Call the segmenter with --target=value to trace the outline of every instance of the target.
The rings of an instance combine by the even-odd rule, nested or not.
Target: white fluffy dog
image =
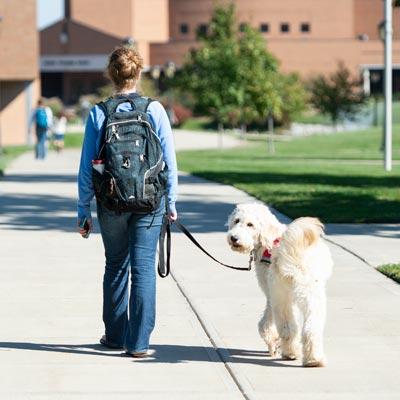
[[[329,249],[322,239],[323,225],[317,218],[306,217],[297,219],[288,225],[281,224],[265,205],[256,203],[238,205],[230,216],[228,222],[229,230],[227,235],[228,243],[234,251],[251,254],[255,263],[258,282],[267,298],[267,304],[263,315],[259,323],[259,333],[266,343],[271,356],[276,356],[279,346],[283,359],[298,359],[301,338],[303,361],[305,367],[320,367],[325,365],[325,358],[323,348],[323,333],[326,316],[326,304],[325,285],[331,274],[333,263]]]

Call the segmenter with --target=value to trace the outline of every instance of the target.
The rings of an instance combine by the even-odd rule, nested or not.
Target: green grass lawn
[[[380,272],[399,283],[400,283],[400,264],[384,264],[386,265],[382,265],[377,268]]]
[[[294,139],[289,141],[278,141],[275,145],[276,150],[275,159],[290,157],[290,158],[325,159],[343,160],[350,159],[371,159],[378,160],[382,159],[382,153],[380,149],[382,138],[382,132],[381,128],[370,128],[362,131],[352,132],[339,132],[334,134],[316,135]],[[400,125],[393,125],[393,158],[400,160]],[[265,142],[265,149],[267,149],[267,145],[265,137],[260,137],[256,142]],[[256,136],[252,135],[253,141]]]
[[[83,134],[77,133],[70,133],[65,135],[65,139],[64,142],[65,148],[80,148],[82,147],[83,139]]]
[[[250,144],[246,147],[226,150],[190,151],[182,152],[177,156],[180,169],[208,179],[232,185],[247,192],[271,205],[292,218],[309,215],[320,217],[325,222],[400,222],[400,165],[395,165],[391,173],[386,173],[380,161],[381,155],[379,151],[380,136],[378,130],[372,129],[364,132],[317,136],[295,139],[289,142],[276,142],[276,154],[268,155],[266,143]],[[395,130],[394,153],[396,158],[400,159],[399,125]]]
[[[22,146],[5,146],[1,155],[0,153],[0,176],[3,175],[5,170],[7,166],[12,160],[20,155],[25,152],[31,149],[33,147],[24,145]]]

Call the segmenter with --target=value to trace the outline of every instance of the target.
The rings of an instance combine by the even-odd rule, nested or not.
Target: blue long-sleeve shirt
[[[93,198],[94,194],[92,179],[92,160],[96,158],[100,150],[102,144],[103,132],[105,121],[105,116],[103,111],[97,104],[90,112],[86,125],[78,178],[78,202],[77,206],[79,219],[84,217],[91,218],[90,202]],[[173,137],[169,119],[163,106],[158,101],[153,101],[149,106],[147,112],[151,119],[157,135],[161,143],[164,159],[168,167],[168,177],[167,190],[169,207],[171,211],[176,211],[175,204],[177,196],[177,168]],[[132,109],[131,104],[127,102],[119,105],[116,111],[128,111]]]

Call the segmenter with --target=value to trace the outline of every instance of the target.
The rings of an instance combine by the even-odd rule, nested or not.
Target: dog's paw
[[[268,348],[269,356],[274,358],[278,356],[280,353],[280,346],[281,342],[279,337],[272,337],[274,338],[269,337],[267,341],[266,339],[266,343]]]
[[[326,365],[326,361],[323,359],[315,359],[314,358],[307,360],[303,360],[303,366],[306,367],[310,368],[325,367]]]
[[[298,357],[298,355],[294,353],[283,353],[282,355],[282,359],[287,360],[296,360]]]
[[[279,346],[275,344],[271,345],[270,343],[268,346],[268,348],[269,356],[274,358],[278,356],[279,352]]]

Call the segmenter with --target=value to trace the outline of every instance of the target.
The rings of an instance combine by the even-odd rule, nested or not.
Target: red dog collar
[[[260,261],[265,263],[267,264],[271,264],[271,259],[272,255],[270,250],[267,247],[264,251]],[[278,247],[280,242],[280,238],[276,238],[273,243],[273,247]]]

